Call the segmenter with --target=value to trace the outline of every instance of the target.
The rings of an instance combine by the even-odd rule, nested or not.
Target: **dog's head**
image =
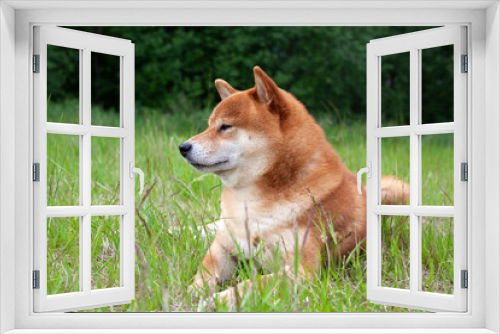
[[[282,132],[280,126],[285,116],[282,111],[284,100],[292,98],[297,102],[294,97],[279,88],[257,65],[254,69],[255,87],[244,91],[238,91],[223,80],[217,79],[215,83],[222,100],[215,108],[208,122],[208,129],[201,133],[191,138],[179,146],[180,152],[186,161],[196,169],[203,172],[212,172],[220,176],[223,182],[229,187],[241,187],[253,182],[271,166],[282,141]]]

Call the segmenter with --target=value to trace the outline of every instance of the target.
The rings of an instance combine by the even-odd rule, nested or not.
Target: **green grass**
[[[92,312],[177,312],[206,310],[186,292],[213,237],[203,237],[197,227],[214,222],[219,217],[222,186],[217,176],[199,173],[186,164],[178,152],[178,145],[205,128],[210,112],[188,110],[173,114],[165,114],[155,110],[143,110],[136,117],[136,165],[146,173],[145,196],[136,195],[136,205],[140,208],[136,219],[136,299],[129,304],[88,310]],[[258,285],[239,299],[238,311],[245,312],[403,312],[415,310],[372,304],[366,298],[366,254],[358,249],[343,261],[333,262],[329,259],[328,266],[302,284],[289,284],[278,277],[261,289]],[[50,294],[78,291],[78,245],[79,241],[78,218],[53,218],[48,220],[48,290]],[[453,282],[453,219],[433,218],[423,222],[423,290],[452,294]],[[78,205],[79,195],[79,138],[65,135],[48,135],[48,205]],[[447,134],[422,139],[423,203],[431,205],[452,205],[453,197],[452,159],[453,155],[452,137]],[[382,285],[409,288],[409,220],[404,217],[382,217]],[[119,285],[119,236],[116,226],[116,217],[92,217],[92,289],[100,289]],[[116,140],[109,138],[94,138],[92,142],[92,203],[102,205],[119,203],[119,158]],[[334,115],[326,114],[318,119],[328,138],[350,170],[356,171],[366,165],[366,129],[363,122],[343,122]],[[409,181],[409,140],[407,145],[401,142],[383,146],[382,161],[383,174],[392,174]],[[78,122],[78,115],[72,101],[49,105],[48,121]],[[237,282],[249,279],[258,279],[267,272],[258,269],[253,260],[243,263],[221,290]],[[92,113],[93,125],[113,124],[119,115],[94,107]],[[277,260],[269,264],[277,273],[282,265]],[[227,305],[216,304],[216,311],[228,311]]]

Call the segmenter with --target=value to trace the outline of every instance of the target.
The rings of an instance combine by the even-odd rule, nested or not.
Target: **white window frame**
[[[467,198],[467,182],[461,180],[461,163],[467,163],[466,138],[467,94],[467,75],[472,72],[462,73],[461,56],[467,54],[466,26],[452,25],[402,35],[372,40],[367,47],[367,162],[371,169],[367,184],[367,298],[372,302],[393,305],[411,305],[417,309],[441,311],[455,311],[462,312],[467,309],[466,301],[467,290],[461,287],[461,270],[467,270],[466,232]],[[452,294],[434,293],[422,291],[422,217],[452,217],[454,234],[453,251],[454,285]],[[453,122],[426,124],[422,123],[422,77],[422,69],[428,64],[422,63],[422,50],[435,47],[453,45],[453,59],[451,64],[453,69]],[[422,204],[421,135],[447,134],[453,134],[453,160],[454,170],[448,171],[453,175],[454,185],[454,206],[431,206]],[[403,216],[408,217],[409,231],[409,264],[410,270],[409,289],[386,287],[381,284],[382,260],[382,252],[381,219],[382,215]],[[382,103],[381,76],[383,56],[391,55],[407,53],[409,57],[410,71],[409,100],[409,125],[384,127],[382,123]],[[382,139],[401,137],[408,139],[410,178],[410,198],[409,205],[382,205],[381,200],[381,165],[383,157],[382,146]]]
[[[369,1],[339,1],[323,2],[292,1],[185,2],[167,1],[162,2],[136,1],[125,2],[101,1],[7,1],[0,3],[0,215],[0,324],[1,332],[15,329],[15,333],[37,333],[44,329],[59,329],[65,333],[85,328],[87,332],[98,333],[113,329],[127,329],[127,333],[142,332],[130,330],[138,327],[175,332],[177,328],[210,329],[214,332],[236,332],[238,328],[261,328],[273,332],[294,332],[283,328],[302,328],[296,332],[338,332],[350,328],[350,332],[415,333],[415,328],[431,333],[500,333],[500,260],[500,228],[500,175],[498,168],[500,161],[500,99],[497,93],[500,89],[500,13],[497,1]],[[33,132],[31,95],[32,87],[30,72],[33,26],[38,24],[71,25],[273,25],[382,25],[429,26],[459,24],[468,26],[470,63],[468,121],[469,182],[468,235],[472,238],[468,248],[469,287],[468,292],[468,313],[402,314],[159,314],[34,314],[31,284],[31,257],[33,209],[31,173]],[[103,6],[115,10],[102,10]]]
[[[39,164],[40,180],[33,185],[34,199],[34,269],[39,271],[40,287],[34,290],[34,311],[43,312],[86,309],[108,305],[126,304],[135,298],[135,254],[134,249],[135,217],[134,174],[131,170],[134,166],[135,153],[134,64],[134,44],[127,40],[109,37],[64,28],[41,25],[34,27],[34,53],[39,56],[39,73],[33,74],[34,92],[33,96],[34,124],[34,162]],[[47,217],[79,217],[79,280],[80,290],[76,292],[47,295]],[[79,83],[79,102],[80,124],[68,124],[47,122],[47,74],[48,44],[78,51],[80,72]],[[79,162],[80,206],[47,206],[47,134],[68,135],[79,136]],[[91,116],[91,62],[92,52],[116,56],[119,62],[120,124],[114,127],[92,125]],[[91,284],[92,270],[91,250],[92,246],[91,225],[94,216],[119,216],[119,261],[120,275],[119,286],[109,288],[92,290]],[[93,205],[91,195],[91,165],[92,161],[91,138],[114,138],[119,140],[120,188],[120,203],[116,205]]]

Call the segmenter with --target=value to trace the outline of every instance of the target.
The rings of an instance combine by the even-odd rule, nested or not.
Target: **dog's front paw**
[[[213,312],[217,311],[217,305],[225,304],[228,308],[228,312],[233,312],[237,310],[236,307],[237,300],[235,294],[235,288],[230,288],[219,293],[210,294],[208,297],[202,298],[198,301],[198,307],[197,312]]]
[[[192,287],[200,292],[201,291],[207,291],[207,288],[210,294],[213,294],[215,290],[216,284],[217,286],[216,278],[212,277],[210,277],[204,278],[199,275],[196,275],[194,279],[193,284],[190,286]]]
[[[198,300],[204,300],[213,299],[214,291],[215,293],[216,282],[215,278],[210,277],[205,280],[204,278],[199,275],[196,275],[192,284],[187,288],[187,292],[188,296],[190,296],[192,301],[194,302]]]
[[[204,289],[203,288],[205,284],[205,280],[199,275],[198,275],[196,276],[195,277],[192,286],[202,289]]]
[[[216,309],[215,305],[214,300],[215,293],[211,292],[202,284],[200,286],[194,283],[187,288],[187,295],[190,298],[193,305],[197,305],[195,310],[198,312],[212,312]]]
[[[213,294],[206,297],[200,298],[198,301],[197,308],[197,312],[214,312],[216,309],[216,305],[214,300],[215,294]]]
[[[212,312],[217,311],[217,305],[225,304],[228,308],[228,312],[233,312],[237,311],[236,305],[237,301],[234,288],[230,288],[223,291],[219,293],[213,293],[205,294],[198,288],[190,285],[192,300],[197,302],[197,312]]]
[[[194,302],[202,297],[204,293],[203,294],[204,290],[203,287],[200,287],[193,284],[193,285],[188,286],[186,291],[188,296],[190,297],[192,302]]]
[[[217,298],[220,303],[225,303],[228,307],[228,311],[230,312],[234,312],[237,310],[236,305],[237,307],[236,288],[232,287],[225,290],[218,294],[218,295],[214,297]]]

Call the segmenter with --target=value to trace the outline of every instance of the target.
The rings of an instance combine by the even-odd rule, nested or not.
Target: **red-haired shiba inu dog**
[[[346,168],[336,152],[328,142],[322,129],[299,101],[291,94],[281,89],[258,67],[254,67],[255,87],[244,91],[238,91],[219,78],[215,83],[222,100],[215,108],[209,120],[209,128],[180,145],[179,149],[185,160],[200,172],[212,172],[220,177],[224,186],[221,202],[221,215],[214,241],[204,257],[202,266],[194,280],[194,286],[203,287],[205,282],[212,288],[229,279],[233,268],[237,265],[237,248],[243,251],[246,257],[256,253],[262,242],[265,250],[277,244],[288,271],[294,266],[295,249],[300,249],[299,277],[310,277],[322,264],[320,259],[327,246],[335,238],[342,241],[337,244],[334,256],[346,256],[360,243],[364,241],[366,234],[366,196],[358,194],[356,176]],[[390,177],[383,181],[382,192],[388,202],[406,202],[409,196],[409,187],[396,179]],[[235,291],[231,288],[221,293],[219,297],[229,302],[234,301]],[[325,235],[323,231],[333,231],[335,235]],[[329,226],[321,226],[318,224],[333,224],[333,229]],[[331,219],[319,218],[322,213]],[[245,286],[244,282],[239,284],[240,290]],[[263,276],[262,285],[267,279]]]

